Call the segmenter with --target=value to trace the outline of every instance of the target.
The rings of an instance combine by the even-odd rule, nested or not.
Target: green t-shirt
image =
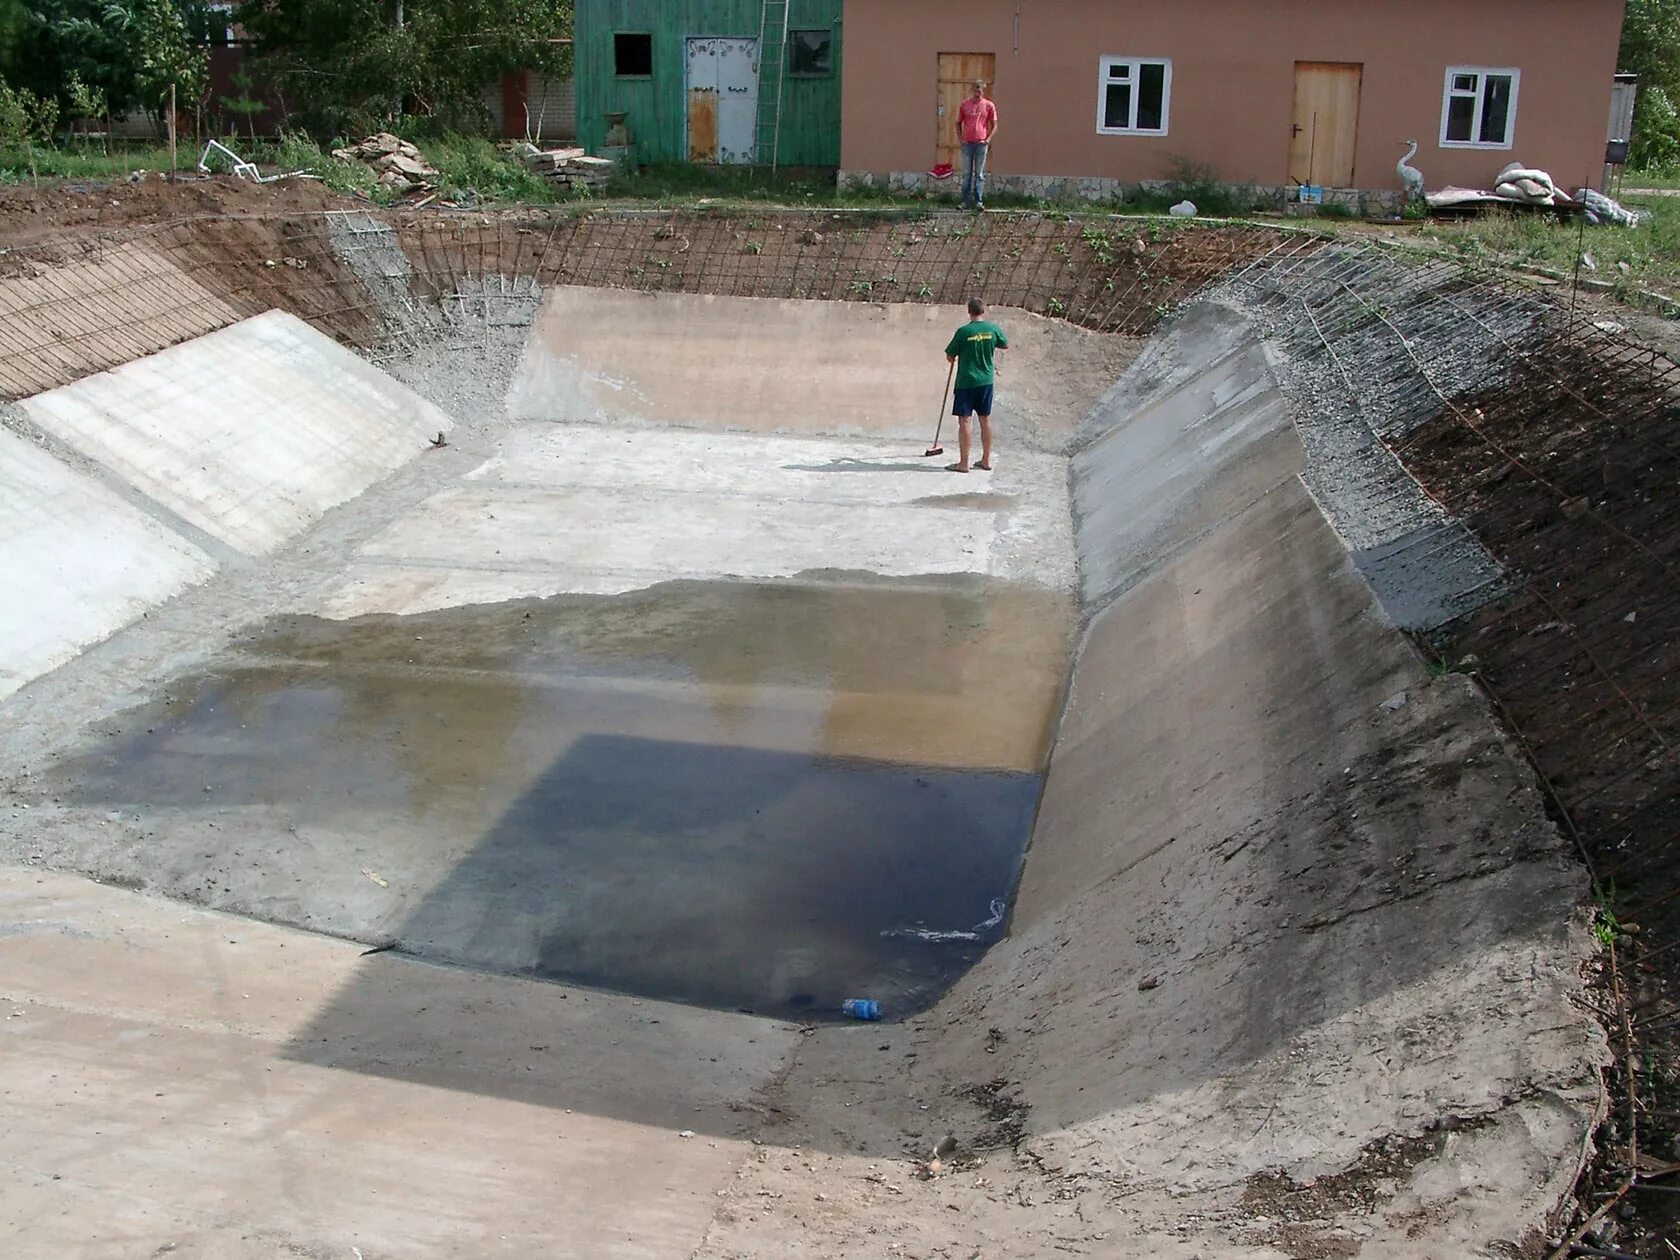
[[[994,349],[1008,347],[1007,337],[1000,327],[985,320],[973,320],[958,329],[946,348],[946,355],[955,355],[957,362],[955,388],[972,388],[990,385],[994,382]]]

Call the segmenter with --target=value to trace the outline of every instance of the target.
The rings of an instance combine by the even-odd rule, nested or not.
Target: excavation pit
[[[291,316],[269,310],[84,381],[66,361],[43,362],[0,444],[0,510],[30,504],[31,543],[5,554],[36,616],[1,679],[9,809],[0,810],[0,953],[16,1015],[1,1120],[25,1186],[22,1246],[71,1255],[86,1220],[143,1248],[244,1256],[275,1241],[320,1254],[700,1256],[1109,1249],[1114,1255],[1463,1254],[1527,1247],[1573,1179],[1597,1106],[1601,1039],[1580,1009],[1581,883],[1520,754],[1465,678],[1432,674],[1396,625],[1498,589],[1498,566],[1421,494],[1350,403],[1302,408],[1297,355],[1324,398],[1341,363],[1410,368],[1362,308],[1357,258],[1243,231],[985,218],[815,227],[603,216],[545,226],[430,218],[395,229],[360,211],[330,221],[332,266],[262,268],[263,294],[311,284]],[[1105,329],[1147,329],[1227,264],[1255,265],[1139,343],[1009,308],[996,472],[955,476],[929,458],[946,340],[974,275]],[[944,304],[839,302],[862,265]],[[231,420],[202,387],[234,353],[250,367]],[[381,323],[377,367],[322,335]],[[889,1024],[832,1023],[847,996],[882,1000]],[[1282,328],[1315,283],[1336,319]],[[1410,378],[1388,419],[1440,402]],[[1426,273],[1375,290],[1435,303]],[[696,292],[601,291],[658,275]],[[1322,353],[1373,337],[1384,354]]]

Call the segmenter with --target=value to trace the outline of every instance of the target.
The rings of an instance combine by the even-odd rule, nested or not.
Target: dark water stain
[[[1016,496],[994,492],[978,492],[976,493],[936,495],[924,496],[913,501],[915,506],[971,510],[984,512],[1001,511],[1014,505]]]
[[[709,1005],[790,1014],[832,1013],[846,996],[877,997],[896,1015],[926,1006],[998,936],[1030,828],[1067,666],[1073,611],[1064,597],[970,578],[915,582],[675,583],[626,596],[561,598],[341,622],[292,617],[255,627],[206,672],[172,682],[164,698],[127,718],[124,734],[55,769],[44,790],[99,808],[125,804],[154,819],[143,872],[152,888],[185,896],[213,882],[225,908],[356,936],[388,936],[422,956]]]

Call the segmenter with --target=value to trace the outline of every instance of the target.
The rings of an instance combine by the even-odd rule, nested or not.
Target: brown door
[[[1337,188],[1352,187],[1363,67],[1359,64],[1296,62],[1294,112],[1288,175],[1294,183]]]
[[[958,108],[970,92],[972,84],[978,78],[987,84],[985,95],[991,99],[996,55],[989,53],[939,53],[938,58],[938,79],[936,145],[936,163],[944,163],[960,169],[960,140],[958,132]]]

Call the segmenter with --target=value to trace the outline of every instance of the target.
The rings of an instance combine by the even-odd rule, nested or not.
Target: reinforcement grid
[[[1055,316],[1097,331],[1141,335],[1214,279],[1272,247],[1277,232],[1260,227],[1184,225],[1158,220],[1074,220],[1054,215],[892,215],[769,209],[759,213],[566,213],[452,214],[358,211],[303,215],[204,217],[98,237],[68,237],[7,252],[0,261],[0,398],[13,399],[120,364],[245,316],[278,307],[375,356],[398,352],[474,320],[490,320],[500,304],[557,284],[778,299],[959,304],[972,297]]]
[[[1618,1053],[1614,1107],[1599,1137],[1605,1159],[1582,1186],[1583,1220],[1575,1238],[1630,1192],[1680,1173],[1674,1144],[1680,1103],[1680,786],[1680,522],[1672,506],[1680,474],[1680,366],[1621,337],[1618,325],[1506,280],[1439,261],[1411,261],[1383,248],[1285,242],[1238,273],[1228,286],[1288,355],[1329,360],[1375,427],[1432,496],[1470,527],[1510,571],[1511,594],[1431,636],[1443,667],[1469,671],[1491,698],[1536,768],[1555,816],[1581,852],[1599,901],[1598,932],[1607,943],[1605,1024]]]

